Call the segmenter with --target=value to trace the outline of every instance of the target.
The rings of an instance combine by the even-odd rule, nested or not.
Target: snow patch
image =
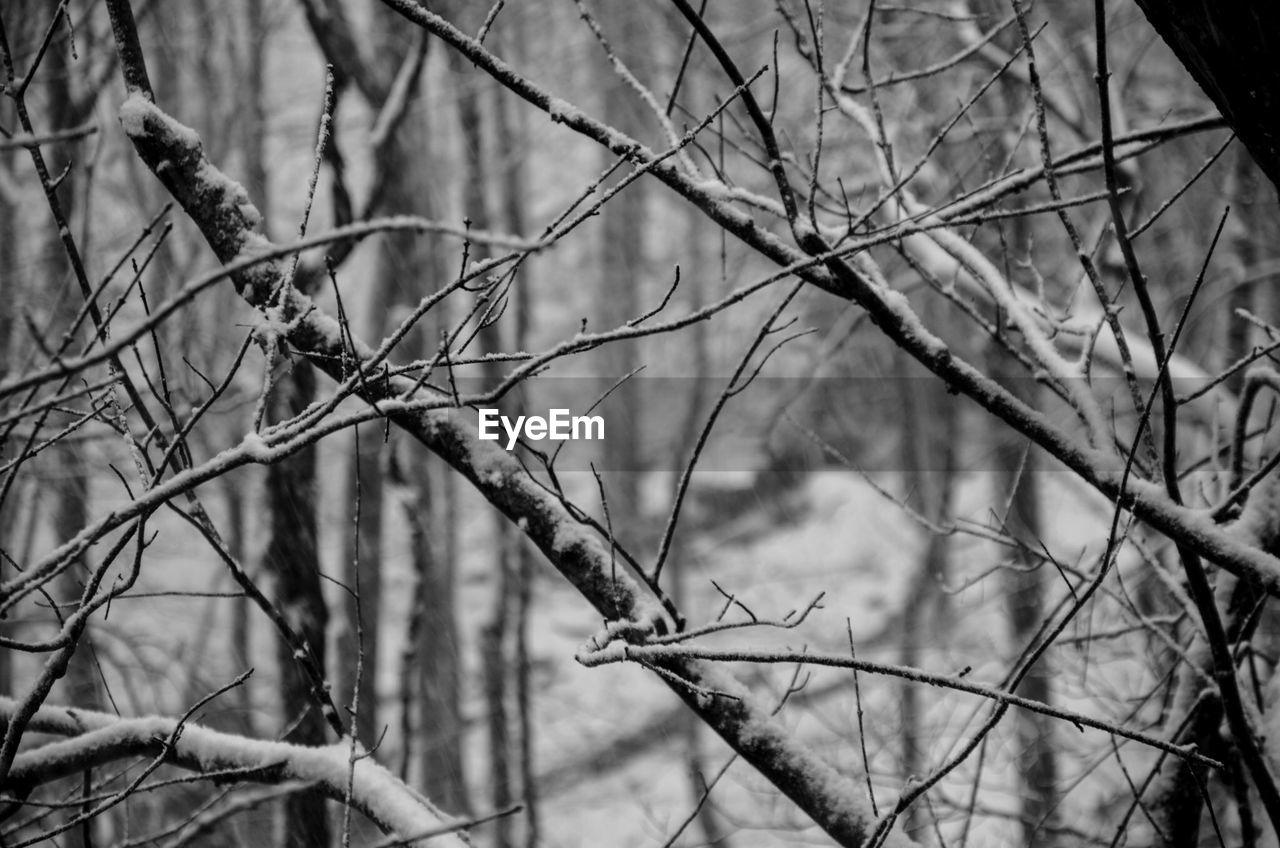
[[[911,335],[926,345],[931,356],[938,357],[947,353],[946,344],[926,327],[911,307],[908,298],[900,292],[890,289],[879,292],[882,301]]]
[[[733,199],[733,190],[721,180],[707,179],[695,183],[695,188],[713,200],[718,201],[728,201]]]
[[[132,139],[137,140],[161,134],[168,135],[164,140],[166,145],[175,145],[192,150],[199,148],[201,144],[199,136],[194,130],[178,122],[140,93],[132,93],[122,104],[119,110],[118,118],[126,134]]]
[[[548,102],[547,111],[552,123],[564,123],[582,121],[582,115],[578,109],[566,101],[556,97],[551,97]]]
[[[145,122],[148,115],[159,111],[153,104],[137,92],[129,96],[120,107],[118,118],[125,133],[131,138],[144,137],[147,133]]]
[[[251,432],[246,434],[242,440],[240,448],[244,453],[257,462],[269,462],[272,455],[272,450],[258,432]]]

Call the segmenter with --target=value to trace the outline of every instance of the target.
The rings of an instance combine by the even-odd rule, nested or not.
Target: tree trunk
[[[319,668],[325,668],[327,609],[322,592],[318,556],[315,493],[315,447],[309,447],[282,461],[268,466],[266,477],[266,500],[270,523],[270,539],[263,563],[275,586],[275,601],[288,622],[308,644]],[[286,642],[278,640],[277,649],[283,717],[287,727],[293,728],[286,739],[299,744],[318,745],[326,741],[326,724],[311,692],[311,683]],[[317,791],[307,791],[290,796],[284,803],[284,844],[292,848],[327,845],[331,836],[324,797]],[[289,371],[278,376],[272,394],[273,421],[297,415],[314,399],[316,389],[315,374],[308,363],[299,360],[284,365]]]
[[[51,512],[53,536],[60,541],[74,537],[88,522],[91,460],[87,457],[84,444],[72,438],[52,448],[53,502]],[[100,711],[104,705],[102,682],[93,646],[93,626],[85,629],[63,679],[63,695],[69,705]],[[61,129],[76,126],[86,115],[76,102],[66,50],[65,45],[49,51],[43,73],[48,100],[47,113],[48,126]],[[84,175],[81,158],[82,146],[77,141],[45,146],[44,151],[51,173],[56,174],[70,166],[56,194],[68,224],[76,233]],[[45,267],[49,279],[62,279],[63,285],[53,309],[53,326],[58,335],[71,325],[84,302],[68,269],[64,249],[58,233],[48,228],[41,255],[49,264]],[[61,602],[76,603],[80,598],[92,563],[87,549],[59,576],[57,593]],[[73,848],[95,844],[99,823],[93,820],[66,833],[65,846]],[[94,331],[91,326],[80,332],[81,340]],[[51,422],[62,423],[56,415]]]
[[[933,524],[946,521],[954,482],[954,450],[959,437],[959,424],[954,403],[942,385],[924,378],[909,362],[903,362],[905,373],[897,379],[904,410],[901,448],[906,488],[919,496],[915,507]],[[922,645],[941,645],[949,626],[945,595],[939,590],[947,572],[948,537],[938,533],[928,533],[902,616],[902,631],[899,661],[903,666],[920,667]],[[928,771],[927,753],[934,743],[926,734],[921,686],[908,681],[901,687],[901,774],[905,782],[926,777]],[[917,803],[907,811],[906,832],[920,837],[931,830],[925,805]],[[925,315],[939,310],[932,300],[922,306]]]
[[[18,247],[21,242],[17,205],[6,189],[13,178],[8,156],[0,159],[0,301],[11,306],[0,310],[0,382],[11,376],[17,369],[14,357],[17,348],[15,336],[15,305],[27,304],[27,298],[18,285],[18,270],[21,266]],[[21,563],[16,547],[20,534],[18,527],[22,510],[20,494],[26,488],[17,483],[17,468],[0,477],[0,490],[6,484],[13,486],[0,504],[0,582],[9,579],[11,570],[10,557]],[[0,650],[0,692],[13,692],[11,651]],[[11,425],[5,425],[0,431],[0,447],[0,463],[8,463],[14,456]],[[14,637],[14,629],[9,621],[0,621],[0,636]],[[8,113],[3,113],[3,124],[9,127],[13,124]],[[3,410],[11,411],[6,403]]]
[[[514,800],[514,779],[515,751],[507,693],[511,669],[509,646],[514,601],[516,540],[510,524],[492,510],[484,518],[492,524],[491,576],[492,596],[489,616],[482,626],[480,640],[483,683],[486,708],[490,801],[493,810],[507,809]],[[486,117],[477,83],[466,80],[469,63],[457,51],[449,51],[447,56],[457,100],[463,154],[462,183],[463,214],[474,229],[491,230],[486,194],[487,176],[484,153],[487,133]],[[497,354],[507,348],[503,338],[504,323],[496,319],[500,306],[497,299],[503,292],[494,287],[480,305],[478,339],[481,355]],[[512,848],[514,841],[514,820],[504,816],[492,824],[494,848]],[[502,378],[503,364],[489,361],[479,368],[483,386],[496,385]],[[488,257],[484,246],[472,246],[472,257],[479,262]],[[503,415],[515,412],[506,398],[497,404]]]
[[[641,177],[612,199],[602,210],[599,250],[600,283],[595,303],[592,330],[598,332],[621,326],[641,313],[645,255],[647,181]],[[609,511],[614,516],[638,516],[640,473],[643,467],[642,439],[644,434],[642,384],[634,381],[611,394],[603,408],[610,426],[609,437],[603,443],[603,462]],[[647,76],[647,51],[653,46],[647,36],[651,13],[640,3],[619,3],[598,7],[602,27],[620,56],[643,81]],[[636,95],[601,58],[598,70],[604,121],[633,138],[646,138],[645,107]],[[607,345],[596,352],[602,391],[637,368],[643,360],[639,343],[629,341]],[[613,528],[618,543],[632,549],[640,542],[632,521],[616,521]],[[611,186],[630,170],[624,165],[610,181]],[[605,150],[605,163],[612,164],[615,157]]]
[[[997,462],[1002,480],[1000,490],[1008,496],[1009,508],[1004,518],[1005,531],[1020,544],[1005,575],[1006,602],[1012,647],[1017,651],[1033,641],[1046,616],[1043,563],[1036,554],[1040,547],[1042,522],[1040,501],[1036,486],[1036,453],[1028,450],[1026,442],[1009,434],[997,446]],[[1018,740],[1017,766],[1022,782],[1020,819],[1026,844],[1049,846],[1056,844],[1053,834],[1059,800],[1057,787],[1058,771],[1054,741],[1054,720],[1040,713],[1015,710]],[[1018,689],[1018,694],[1045,704],[1053,704],[1052,671],[1048,656],[1043,656],[1026,676]]]
[[[454,607],[456,557],[442,555],[440,542],[448,531],[435,518],[441,506],[443,481],[414,444],[405,441],[393,456],[400,471],[397,482],[411,489],[401,501],[403,517],[411,532],[412,556],[419,592],[416,602],[420,615],[414,650],[417,676],[416,731],[424,793],[443,809],[459,815],[469,809],[462,749],[460,639]],[[440,129],[422,109],[409,112],[385,150],[384,166],[393,177],[387,187],[383,209],[386,214],[410,214],[439,219],[438,188],[431,176],[447,172],[447,168],[433,166],[440,161],[436,136]],[[382,305],[416,305],[424,293],[417,282],[449,279],[454,273],[440,245],[423,236],[392,234],[382,239],[377,276]],[[398,63],[411,47],[410,36],[395,15],[385,11],[377,16],[377,38],[382,52]],[[446,327],[445,318],[437,314],[424,317],[423,322],[404,342],[406,357],[429,358],[435,353],[437,335],[432,331]],[[401,462],[400,453],[412,457]]]
[[[514,534],[503,574],[510,584],[503,589],[510,597],[512,627],[510,655],[506,663],[508,678],[514,688],[517,739],[513,752],[517,760],[520,795],[523,804],[524,848],[535,848],[540,841],[539,789],[535,782],[533,697],[529,623],[537,558],[536,553],[519,534]],[[527,134],[519,102],[504,91],[497,90],[494,106],[496,148],[506,152],[500,180],[500,214],[503,228],[515,235],[527,235],[526,157],[515,154]],[[515,351],[528,349],[531,313],[534,258],[530,257],[522,267],[521,274],[509,291],[510,313],[513,317],[511,346]],[[499,36],[500,42],[516,61],[523,61],[523,48],[528,32],[523,9],[511,8]]]
[[[688,774],[690,802],[697,808],[697,823],[705,844],[729,848],[732,844],[727,827],[721,822],[711,797],[703,798],[706,788],[704,781],[711,781],[704,754],[702,722],[689,711],[680,711],[679,722],[686,748],[685,761]],[[695,444],[708,412],[707,391],[709,380],[705,375],[712,373],[707,322],[698,322],[689,328],[691,352],[689,370],[693,377],[689,384],[685,418],[671,458],[671,468],[678,469],[689,460],[688,451]],[[715,242],[717,235],[707,218],[695,209],[686,209],[687,238],[682,246],[686,259],[682,266],[682,285],[689,302],[686,308],[691,312],[701,308],[714,291],[710,282],[717,278],[713,262],[708,259],[708,245]],[[670,574],[672,598],[679,609],[690,609],[688,587],[692,563],[686,556],[686,546],[677,538],[673,543],[666,571]],[[691,102],[695,95],[692,79],[685,79],[682,102]]]
[[[340,709],[350,709],[358,697],[358,710],[355,717],[355,731],[362,744],[373,745],[381,734],[380,701],[377,686],[380,666],[380,607],[382,596],[382,527],[384,507],[383,478],[384,450],[382,425],[375,423],[354,428],[350,450],[351,462],[345,502],[354,507],[356,496],[359,500],[359,518],[344,520],[342,578],[344,585],[353,591],[359,587],[359,623],[356,619],[356,599],[348,597],[344,605],[346,617],[335,646],[338,656],[336,676]],[[358,659],[361,672],[357,688],[356,672]]]

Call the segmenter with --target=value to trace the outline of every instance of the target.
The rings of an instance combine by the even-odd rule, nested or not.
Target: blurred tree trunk
[[[1018,434],[1002,426],[994,435],[995,502],[1008,505],[1002,516],[1004,532],[1019,545],[1009,557],[1002,574],[1011,650],[1018,653],[1033,643],[1046,617],[1046,570],[1039,554],[1044,523],[1037,483],[1039,454]],[[1043,714],[1014,710],[1017,739],[1014,761],[1020,783],[1018,816],[1024,842],[1048,848],[1057,844],[1058,762],[1053,739],[1053,721]],[[1008,127],[987,158],[993,172],[1021,156],[1035,160],[1039,144],[1028,145],[1014,125],[1031,107],[1029,90],[1022,84],[1003,77],[999,89],[1000,97],[990,108],[1004,113],[991,116]],[[1000,233],[1004,275],[1031,290],[1042,284],[1027,269],[1037,258],[1030,252],[1037,241],[1030,218],[1016,217]],[[1016,397],[1037,408],[1038,387],[1022,365],[1004,348],[991,341],[984,352],[988,371]],[[1045,654],[1019,685],[1018,694],[1048,704],[1053,704],[1051,659]],[[986,14],[979,26],[991,27],[1008,14],[1008,6],[998,0],[981,0],[973,4]],[[1013,54],[1024,47],[1016,31],[1009,29],[996,39],[1005,51]],[[1082,30],[1077,43],[1089,41],[1089,32]],[[1092,67],[1091,55],[1083,62]],[[1106,265],[1105,254],[1097,262]]]
[[[335,675],[340,709],[350,709],[358,694],[358,711],[355,718],[355,733],[362,744],[373,745],[381,734],[380,701],[377,686],[381,665],[381,616],[383,547],[382,528],[384,509],[384,429],[378,421],[353,428],[350,446],[351,464],[344,502],[354,508],[356,496],[359,500],[359,516],[343,522],[342,583],[351,590],[359,589],[359,629],[356,620],[356,601],[352,597],[345,600],[346,620],[340,630],[335,645],[337,656]],[[356,680],[357,658],[361,669],[360,678]],[[363,633],[357,641],[358,629]]]
[[[88,523],[92,461],[86,456],[85,443],[72,437],[50,449],[53,499],[50,517],[54,538],[60,541],[72,538]],[[56,43],[48,53],[39,78],[47,97],[45,126],[58,129],[75,127],[87,118],[91,104],[77,101],[66,43]],[[40,253],[47,278],[60,281],[53,317],[50,344],[69,327],[85,303],[69,268],[58,232],[47,227]],[[105,699],[93,644],[94,629],[91,625],[85,629],[63,679],[63,696],[70,705],[91,710],[104,709]],[[56,193],[71,232],[78,232],[79,206],[83,187],[84,145],[74,141],[44,146],[43,151],[52,175],[68,169]],[[92,564],[87,548],[58,579],[58,601],[75,604],[80,598]],[[102,823],[92,820],[66,833],[64,845],[68,848],[93,845]],[[77,341],[86,340],[94,330],[87,322]]]
[[[405,524],[410,528],[413,565],[418,584],[414,610],[418,618],[413,651],[416,688],[416,738],[424,793],[451,814],[464,814],[469,807],[462,750],[460,643],[455,607],[456,558],[448,551],[449,528],[438,519],[448,497],[445,477],[407,440],[392,456],[391,476],[408,491],[400,503]],[[387,214],[410,214],[439,219],[439,187],[431,182],[432,176],[450,171],[442,162],[436,135],[441,131],[423,107],[413,106],[383,154],[383,165],[391,176],[381,209]],[[387,307],[414,307],[425,293],[421,281],[443,281],[454,275],[439,244],[414,234],[389,234],[381,240],[377,274],[380,300],[373,300],[373,311],[391,312]],[[411,35],[396,15],[383,11],[376,16],[375,37],[379,53],[397,66],[411,48]],[[428,315],[402,347],[408,357],[428,359],[437,351],[436,332],[447,326],[442,315]]]
[[[320,580],[315,493],[316,483],[316,448],[308,447],[266,469],[266,500],[271,536],[264,559],[264,567],[275,583],[275,602],[287,620],[309,645],[318,667],[325,668],[325,646],[328,615]],[[311,694],[311,684],[285,641],[277,640],[281,704],[290,742],[306,745],[321,745],[326,741],[326,723]],[[293,848],[328,845],[330,834],[325,798],[316,791],[292,794],[284,803],[284,844]],[[299,359],[286,363],[276,379],[271,398],[272,421],[282,420],[301,413],[316,396],[316,375],[309,364]]]
[[[647,214],[648,182],[643,178],[636,180],[602,208],[599,250],[600,276],[591,328],[598,333],[621,325],[642,313],[642,287],[645,276],[645,235],[649,224]],[[630,381],[611,394],[602,407],[609,426],[609,437],[603,441],[603,465],[610,513],[615,516],[638,516],[640,472],[642,468],[643,406],[641,381]],[[651,49],[655,47],[648,35],[653,13],[641,2],[598,4],[596,14],[615,51],[642,82],[650,79]],[[601,57],[596,66],[604,121],[632,138],[645,139],[646,108],[635,93]],[[629,341],[604,346],[596,354],[603,391],[642,364],[642,351],[637,342]],[[613,528],[618,543],[633,550],[640,541],[635,532],[636,521],[617,521]],[[611,186],[631,170],[623,164],[607,184]],[[604,150],[605,164],[613,164],[615,155]],[[593,44],[588,46],[599,55],[600,49]]]
[[[698,321],[687,329],[689,354],[686,367],[688,390],[684,398],[685,414],[671,452],[669,468],[678,473],[689,459],[690,446],[695,444],[709,410],[707,393],[713,369],[707,322]],[[710,246],[716,244],[721,234],[708,218],[691,205],[683,209],[686,236],[678,246],[681,257],[681,294],[686,298],[685,309],[694,313],[715,296],[714,281],[720,279]],[[715,775],[708,772],[703,742],[705,725],[691,711],[681,710],[678,722],[684,741],[690,803],[698,810],[696,821],[705,844],[729,848],[732,844],[727,827],[722,823],[712,797],[703,798],[707,784]],[[678,609],[692,608],[688,589],[693,563],[680,536],[677,532],[665,570],[670,576],[672,598]],[[678,101],[692,114],[703,114],[694,72],[689,71],[683,79]],[[683,19],[672,18],[671,41],[682,46],[687,34]]]
[[[339,708],[346,711],[356,707],[353,731],[362,744],[372,746],[379,738],[384,726],[378,684],[382,669],[383,527],[385,508],[386,431],[381,421],[353,427],[350,441],[345,443],[347,473],[341,484],[342,502],[354,511],[358,498],[358,514],[345,513],[339,521],[340,581],[348,592],[341,593],[340,620],[334,632],[334,660],[331,666]],[[393,51],[381,67],[364,67],[364,56],[348,38],[350,25],[338,7],[320,3],[332,17],[311,24],[312,34],[319,40],[322,34],[341,39],[349,49],[332,65],[338,97],[335,112],[341,108],[342,93],[351,90],[352,75],[377,90],[360,90],[374,112],[384,104],[390,80],[403,56]],[[370,339],[381,339],[386,328],[389,298],[386,282],[377,276],[368,295],[366,325],[352,332]],[[345,224],[351,213],[342,174],[331,183],[334,189],[332,222]],[[338,172],[344,168],[336,134],[325,150],[325,163]],[[257,179],[268,179],[264,161],[250,169]],[[254,53],[253,60],[264,63],[267,55]],[[262,108],[263,121],[269,114]]]
[[[265,518],[269,537],[261,569],[274,586],[274,602],[291,625],[307,643],[319,669],[326,669],[329,611],[323,594],[318,536],[316,447],[312,446],[264,469]],[[265,162],[266,122],[265,106],[266,12],[260,2],[249,0],[243,8],[243,29],[247,41],[238,60],[236,106],[246,112],[242,126],[234,136],[215,127],[207,144],[219,148],[239,147],[255,198],[270,198]],[[304,745],[319,745],[327,742],[328,726],[312,692],[312,685],[286,642],[278,639],[276,643],[280,704],[288,741]],[[311,364],[281,348],[277,354],[266,421],[272,423],[294,417],[316,399],[317,379]],[[281,844],[296,848],[328,845],[332,834],[326,801],[319,792],[307,791],[289,796],[283,803]],[[217,35],[211,34],[197,41],[197,65],[206,67],[215,59],[204,46]],[[212,107],[217,122],[221,103]],[[194,86],[204,85],[203,80],[188,80]],[[248,651],[247,641],[236,649]],[[208,18],[218,17],[210,10]]]
[[[721,821],[711,797],[704,798],[708,783],[715,776],[708,771],[703,743],[704,724],[690,710],[680,710],[678,723],[684,741],[690,803],[698,810],[696,819],[704,844],[729,848],[732,844],[728,831]],[[711,356],[706,322],[696,322],[689,330],[691,353],[689,363],[690,383],[685,417],[670,460],[672,469],[679,470],[689,459],[689,447],[695,444],[707,411],[706,389],[711,368]],[[715,278],[714,265],[707,257],[707,245],[716,239],[715,229],[704,215],[692,207],[686,207],[687,240],[684,245],[685,261],[682,265],[682,287],[689,300],[686,308],[691,312],[698,310],[706,300],[704,292]],[[693,561],[687,555],[687,547],[676,533],[665,570],[670,575],[672,600],[679,609],[691,609],[688,587]]]
[[[432,473],[435,469],[417,468],[408,479],[417,497],[416,504],[406,502],[406,510],[412,509],[414,566],[418,574],[423,626],[419,628],[416,652],[418,727],[424,793],[444,809],[460,816],[470,809],[463,756],[464,726],[461,710],[461,644],[455,608],[456,586],[456,549],[449,543],[451,522],[456,516],[446,503],[454,496],[444,474]]]
[[[17,352],[15,318],[19,309],[26,308],[29,301],[18,285],[20,262],[18,247],[21,242],[17,198],[10,193],[15,187],[9,157],[0,157],[0,302],[8,304],[8,308],[0,309],[0,382],[18,368],[14,358]],[[8,482],[13,486],[0,505],[0,581],[9,580],[12,560],[20,564],[23,560],[17,547],[22,535],[20,529],[22,499],[25,487],[7,477],[18,473],[16,468],[0,476],[0,489]],[[0,649],[0,692],[13,692],[12,652]],[[5,425],[0,431],[0,463],[8,463],[16,453],[15,437],[10,433],[14,425]],[[14,629],[9,621],[0,619],[0,636],[13,638]],[[0,112],[5,127],[14,125],[6,109]],[[7,412],[12,411],[7,402],[1,409]]]
[[[904,409],[901,452],[906,490],[918,496],[913,506],[931,523],[940,524],[947,520],[954,483],[956,446],[960,439],[959,422],[955,403],[942,384],[927,378],[914,363],[900,357],[902,367],[897,382]],[[903,666],[920,667],[922,646],[943,646],[950,626],[946,595],[940,590],[947,573],[948,536],[926,531],[926,538],[902,615],[902,630],[899,660]],[[929,768],[928,753],[934,742],[925,721],[923,694],[919,685],[907,681],[901,688],[901,774],[905,781],[926,776]],[[907,811],[906,833],[922,835],[931,831],[926,805],[914,804]],[[921,305],[922,314],[936,319],[940,306],[931,298]]]
[[[1044,521],[1037,485],[1038,452],[1009,428],[999,428],[994,454],[997,473],[997,497],[1009,506],[1003,515],[1005,532],[1018,544],[1003,573],[1011,649],[1019,652],[1034,642],[1046,617],[1046,569],[1040,554]],[[1054,720],[1040,713],[1014,710],[1018,738],[1016,765],[1022,785],[1019,816],[1025,842],[1049,848],[1057,844],[1056,829],[1059,800],[1057,755],[1053,740]],[[1038,407],[1035,381],[1008,351],[993,343],[988,346],[987,360],[990,373],[1016,397]],[[1046,653],[1026,675],[1017,690],[1022,696],[1047,704],[1053,704],[1051,657]],[[1033,240],[1027,217],[1011,221],[1006,274],[1013,274],[1024,251],[1029,250]],[[1010,114],[1016,114],[1017,93],[1004,86]],[[1034,286],[1034,280],[1024,280],[1022,284]]]
[[[246,189],[263,215],[265,229],[270,218],[271,188],[266,166],[266,146],[268,123],[265,99],[267,78],[265,72],[268,42],[271,32],[263,0],[243,0],[233,21],[238,30],[234,42],[240,52],[237,58],[236,90],[242,94],[239,103],[244,112],[234,125],[240,133],[236,143],[244,162]],[[247,475],[231,475],[223,478],[227,523],[227,542],[234,556],[242,563],[249,563],[246,503],[251,495]],[[232,599],[230,645],[231,656],[235,668],[242,669],[252,666],[253,609],[249,598]],[[235,696],[239,701],[238,731],[254,736],[255,726],[250,686],[237,687]],[[217,301],[230,313],[231,301],[227,298]],[[228,315],[218,322],[223,325],[231,324],[232,318]],[[247,420],[242,417],[240,427],[244,427]]]
[[[507,809],[514,800],[513,766],[516,762],[508,693],[511,664],[508,645],[514,616],[515,564],[517,541],[512,525],[495,511],[488,511],[484,519],[490,522],[492,594],[489,616],[481,626],[480,645],[488,743],[490,803],[493,810]],[[481,96],[484,90],[492,95],[491,86],[468,77],[469,62],[455,50],[446,52],[451,75],[451,90],[455,91],[463,155],[461,172],[463,215],[473,229],[486,230],[492,229],[486,194],[487,174],[485,149],[489,131]],[[502,332],[510,320],[503,310],[501,286],[495,286],[482,296],[476,321],[480,322],[478,338],[481,355],[496,354],[509,349]],[[492,824],[494,848],[512,848],[514,844],[514,820],[504,816]],[[500,382],[504,369],[502,363],[491,361],[480,365],[481,383],[488,388]],[[473,245],[470,253],[476,262],[488,258],[488,251],[483,245]],[[503,415],[518,414],[506,397],[496,404]],[[461,15],[465,29],[474,30],[479,22]],[[459,20],[462,9],[455,7],[447,13],[455,20]],[[518,146],[503,151],[511,156]]]
[[[517,737],[513,752],[517,758],[520,795],[524,808],[524,847],[533,848],[540,842],[539,792],[535,780],[532,672],[529,648],[529,623],[537,555],[528,542],[515,534],[504,574],[510,583],[502,590],[509,595],[513,621],[510,655],[505,664],[514,687]],[[521,103],[505,92],[495,88],[495,145],[502,162],[499,190],[502,227],[512,235],[527,236],[527,158],[522,141],[528,134]],[[531,257],[522,265],[521,273],[509,291],[513,350],[527,350],[529,345],[534,279],[532,266],[536,260]],[[518,62],[524,60],[524,47],[529,30],[522,7],[513,7],[508,12],[498,36],[500,45]],[[519,395],[530,405],[529,390],[525,388]]]
[[[1004,516],[1004,529],[1019,545],[1005,571],[1005,590],[1012,648],[1016,651],[1033,643],[1047,615],[1045,596],[1045,570],[1038,552],[1042,546],[1042,510],[1036,482],[1037,454],[1026,441],[1005,430],[996,447],[996,462],[1000,478],[998,490],[1010,505]],[[1054,722],[1049,716],[1024,710],[1014,710],[1018,739],[1016,764],[1022,783],[1020,818],[1026,843],[1044,847],[1056,844],[1055,832],[1056,812],[1059,804],[1057,755],[1053,740]],[[1007,386],[1033,403],[1034,387],[1029,387],[1026,372],[1003,351],[993,350],[989,359],[994,374]],[[1053,704],[1052,669],[1048,655],[1040,658],[1018,688],[1019,695],[1046,704]]]

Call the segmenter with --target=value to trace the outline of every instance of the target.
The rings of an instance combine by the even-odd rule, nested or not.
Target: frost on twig
[[[16,758],[6,783],[19,791],[113,761],[161,755],[164,742],[172,736],[179,719],[157,716],[128,719],[78,709],[43,706],[29,723],[32,731],[68,737],[21,753]],[[347,740],[323,747],[305,747],[282,742],[258,740],[212,730],[187,722],[165,756],[167,764],[198,773],[216,773],[219,781],[235,780],[271,784],[299,781],[312,783],[332,799],[342,801],[346,796],[350,749]],[[368,756],[357,760],[351,805],[387,831],[406,836],[450,825],[454,821]],[[455,833],[439,837],[432,845],[467,845],[469,841]],[[6,719],[17,708],[14,699],[0,696],[0,720]]]

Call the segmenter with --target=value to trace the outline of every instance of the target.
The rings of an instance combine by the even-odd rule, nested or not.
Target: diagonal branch
[[[975,400],[982,408],[1034,442],[1114,502],[1118,502],[1156,530],[1187,545],[1198,554],[1235,575],[1254,582],[1265,593],[1280,596],[1280,559],[1260,550],[1244,538],[1217,525],[1208,514],[1172,503],[1161,487],[1140,480],[1126,479],[1120,462],[1081,445],[1050,418],[1030,407],[954,352],[924,326],[900,294],[884,289],[855,263],[842,258],[847,251],[829,246],[817,233],[807,232],[798,246],[789,244],[733,205],[712,187],[692,180],[639,143],[547,93],[446,20],[410,0],[382,0],[408,20],[430,31],[466,56],[476,67],[557,121],[634,162],[651,164],[651,174],[705,213],[722,228],[765,257],[795,273],[811,285],[863,307],[884,335],[954,390]]]
[[[602,615],[636,621],[640,635],[668,629],[659,603],[623,574],[611,574],[609,549],[598,533],[579,524],[562,503],[530,476],[516,458],[492,442],[480,442],[474,417],[456,410],[402,411],[405,393],[424,398],[432,394],[406,378],[391,377],[362,383],[358,393],[369,404],[387,403],[388,417],[458,471],[527,536]],[[842,846],[864,845],[876,820],[861,801],[857,785],[800,744],[738,680],[709,663],[681,658],[653,662],[653,668],[700,717]],[[141,96],[133,96],[121,107],[121,123],[140,157],[187,212],[219,259],[225,263],[274,248],[257,230],[260,217],[241,186],[225,176],[205,158],[198,136]],[[259,310],[273,309],[293,348],[305,354],[313,365],[338,380],[347,379],[349,367],[373,357],[371,349],[356,340],[351,350],[338,323],[296,289],[279,286],[289,271],[286,262],[273,259],[231,276],[238,293]],[[907,844],[896,836],[888,845]]]
[[[67,737],[24,752],[15,759],[6,782],[7,794],[21,794],[36,786],[117,760],[163,756],[165,763],[190,771],[216,773],[216,781],[238,780],[278,785],[294,781],[314,782],[329,798],[345,801],[350,749],[349,741],[322,747],[305,747],[282,742],[258,740],[220,732],[174,718],[157,716],[129,719],[78,709],[44,706],[32,717],[30,730]],[[452,820],[368,757],[357,760],[355,789],[350,804],[381,827],[400,835],[411,835],[450,824]],[[0,721],[7,721],[17,710],[17,701],[0,695]],[[453,845],[465,845],[465,840],[450,836]]]

